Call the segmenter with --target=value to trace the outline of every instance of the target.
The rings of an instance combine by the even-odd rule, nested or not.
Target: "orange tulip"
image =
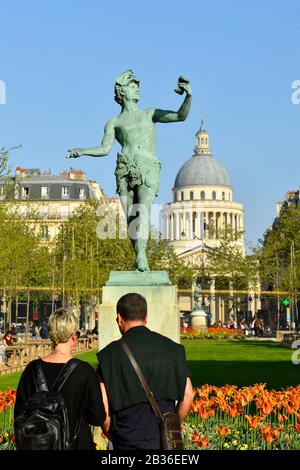
[[[256,415],[252,416],[245,415],[245,417],[247,421],[248,425],[250,429],[256,429],[262,419],[261,417],[257,416]]]
[[[272,430],[272,434],[274,438],[278,437],[283,429],[284,428],[280,428],[280,427],[278,428],[273,428]]]
[[[272,433],[263,433],[263,437],[267,443],[271,443],[273,440],[273,438]]]
[[[217,429],[217,433],[221,436],[224,436],[230,433],[231,433],[231,428],[233,427],[229,426],[224,426],[220,425]]]
[[[194,443],[198,445],[200,447],[208,447],[208,442],[204,435],[200,435],[196,433],[194,433],[192,437]]]
[[[297,432],[300,433],[300,424],[296,424],[294,427]]]
[[[209,444],[205,436],[203,435],[201,435],[201,437],[198,443],[196,444],[200,447],[204,447],[208,448]]]
[[[201,419],[207,419],[209,415],[207,411],[207,410],[202,408],[202,409],[199,410],[198,415],[199,415]]]
[[[277,418],[279,422],[283,422],[288,419],[288,416],[287,415],[283,415],[279,413],[277,414]]]
[[[271,431],[271,426],[272,425],[268,424],[263,428],[261,427],[259,428],[260,432],[264,439],[267,443],[271,443],[273,440],[273,435]]]
[[[293,414],[295,413],[295,409],[291,406],[288,404],[286,404],[286,412],[289,414]]]
[[[236,406],[234,407],[230,407],[229,405],[227,412],[228,413],[230,417],[235,418],[239,413],[240,415],[240,413],[237,407]]]

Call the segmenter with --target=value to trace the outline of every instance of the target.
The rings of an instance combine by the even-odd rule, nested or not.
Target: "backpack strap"
[[[42,359],[38,359],[34,361],[33,362],[33,375],[35,386],[37,392],[42,391],[47,391],[49,390],[47,384],[44,374],[41,364]]]
[[[52,385],[51,390],[52,391],[60,391],[60,390],[68,379],[69,377],[75,369],[82,361],[76,358],[73,358],[67,362],[64,366],[60,372]]]

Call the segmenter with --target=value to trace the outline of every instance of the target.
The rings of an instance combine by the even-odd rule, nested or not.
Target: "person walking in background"
[[[11,332],[12,336],[16,336],[17,332],[16,331],[16,325],[15,323],[11,323]]]
[[[40,334],[40,338],[43,339],[47,339],[49,338],[48,329],[47,323],[44,321],[43,320],[42,325],[39,332]]]
[[[70,434],[74,438],[75,431],[78,427],[78,433],[72,448],[78,450],[95,450],[95,444],[92,437],[90,426],[102,426],[106,418],[102,397],[99,380],[97,375],[91,365],[86,362],[78,360],[78,364],[60,390],[67,408],[67,413],[70,426]],[[77,341],[76,328],[77,330],[77,321],[75,315],[69,310],[61,308],[51,314],[48,325],[49,329],[49,334],[53,347],[53,351],[42,359],[38,359],[28,364],[22,375],[18,386],[14,413],[15,423],[18,416],[22,415],[22,410],[28,399],[33,396],[36,391],[35,380],[36,380],[35,369],[38,361],[43,373],[49,390],[55,381],[63,371],[65,367],[72,358],[72,353]]]
[[[181,421],[185,419],[191,408],[193,400],[193,392],[192,385],[187,368],[184,347],[159,334],[149,330],[146,326],[147,322],[147,303],[144,297],[136,293],[129,293],[120,298],[117,304],[117,323],[122,336],[139,365],[150,387],[162,413],[171,412],[176,412]],[[112,441],[115,450],[160,449],[160,438],[159,425],[135,372],[120,342],[115,340],[97,354],[99,365],[97,371],[100,377],[103,397],[106,410],[107,418],[103,429],[108,438]]]

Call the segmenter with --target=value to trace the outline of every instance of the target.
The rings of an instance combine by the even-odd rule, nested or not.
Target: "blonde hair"
[[[48,329],[49,337],[54,345],[61,343],[66,343],[70,338],[72,334],[76,332],[77,326],[77,321],[76,317],[71,310],[64,308],[59,308],[50,315],[48,323]]]

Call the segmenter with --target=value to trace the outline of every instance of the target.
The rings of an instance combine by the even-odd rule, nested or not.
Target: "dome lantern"
[[[194,150],[195,154],[195,156],[206,155],[212,155],[211,149],[209,146],[209,135],[207,131],[206,131],[204,127],[204,122],[202,118],[201,123],[201,125],[199,130],[196,134],[196,146]]]
[[[209,146],[209,135],[203,125],[203,121],[202,119],[200,128],[196,135],[196,145],[193,156],[182,165],[177,174],[174,185],[173,190],[180,188],[192,186],[221,186],[230,188],[232,190],[230,179],[228,174],[221,162],[214,158],[210,147]]]

